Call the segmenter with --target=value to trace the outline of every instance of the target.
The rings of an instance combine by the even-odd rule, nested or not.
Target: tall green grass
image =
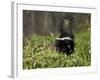
[[[76,33],[75,36],[75,48],[74,52],[70,55],[67,55],[63,53],[56,52],[54,45],[55,37],[57,36],[52,35],[48,36],[44,36],[36,35],[35,34],[29,39],[24,39],[23,46],[23,69],[28,69],[43,68],[49,68],[64,67],[69,67],[90,66],[91,64],[91,60],[90,45],[90,33],[89,31],[85,31],[85,32]]]

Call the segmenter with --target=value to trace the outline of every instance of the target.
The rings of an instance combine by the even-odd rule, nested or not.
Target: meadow
[[[90,31],[82,31],[84,32],[79,32],[74,34],[75,36],[75,47],[74,51],[71,55],[67,55],[64,53],[60,53],[55,50],[54,44],[55,42],[55,38],[59,35],[54,35],[52,34],[48,36],[45,36],[33,34],[32,37],[29,38],[25,38],[23,42],[23,69],[28,69],[43,68],[50,68],[65,67],[75,67],[86,66],[90,66],[91,64],[91,49],[90,44],[91,46],[90,41]]]

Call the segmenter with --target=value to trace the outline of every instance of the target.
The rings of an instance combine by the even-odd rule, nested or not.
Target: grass
[[[75,48],[74,52],[70,55],[67,55],[63,53],[56,52],[55,47],[53,46],[55,38],[56,37],[52,35],[48,36],[42,36],[34,34],[30,39],[24,39],[23,46],[24,44],[23,49],[23,69],[28,69],[43,68],[49,68],[64,67],[73,67],[86,66],[90,66],[91,64],[91,60],[90,45],[90,33],[89,31],[85,31],[85,32],[76,33],[75,36]]]

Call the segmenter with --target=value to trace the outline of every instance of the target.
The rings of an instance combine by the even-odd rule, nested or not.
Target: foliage
[[[84,32],[76,33],[75,36],[75,48],[74,52],[70,55],[66,55],[65,53],[60,53],[55,50],[54,43],[56,35],[55,37],[53,34],[49,36],[43,36],[34,34],[30,39],[24,39],[23,46],[23,69],[27,69],[42,68],[48,68],[63,67],[69,67],[90,66],[91,64],[91,60],[90,45],[90,31],[86,31]]]

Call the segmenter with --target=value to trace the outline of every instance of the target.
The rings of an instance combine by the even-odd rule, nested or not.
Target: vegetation
[[[58,37],[56,36],[58,35],[54,36],[52,33],[50,36],[43,36],[34,34],[30,39],[24,39],[23,52],[23,69],[27,69],[42,68],[48,68],[63,67],[69,67],[90,66],[91,64],[91,59],[90,44],[90,31],[85,31],[77,33],[75,35],[75,48],[74,52],[70,55],[66,55],[65,53],[60,53],[56,51],[54,45],[55,37]]]

